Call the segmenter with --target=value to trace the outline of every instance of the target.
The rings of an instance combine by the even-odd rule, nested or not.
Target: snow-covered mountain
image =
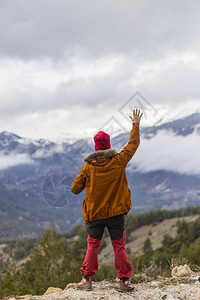
[[[146,138],[150,138],[162,130],[172,131],[173,132],[177,135],[184,136],[191,134],[195,131],[197,131],[199,135],[200,133],[200,113],[194,113],[193,115],[187,116],[183,118],[177,119],[163,124],[150,127],[143,128],[142,132],[144,137]]]
[[[53,142],[43,139],[36,140],[19,137],[15,134],[4,131],[5,132],[0,133],[0,170],[9,168],[14,166],[26,164],[33,164],[42,162],[45,157],[47,160],[55,159],[55,156],[64,158],[68,160],[68,158],[77,159],[79,165],[79,159],[78,155],[83,156],[91,151],[95,150],[90,140],[83,140],[85,139],[78,140],[72,144],[65,142],[57,144]],[[143,142],[148,143],[146,140],[151,140],[157,136],[166,138],[169,137],[171,138],[170,142],[174,142],[171,145],[172,149],[178,141],[182,140],[186,144],[190,141],[192,134],[196,139],[196,147],[197,149],[200,132],[200,113],[195,113],[191,115],[177,120],[156,126],[141,128],[141,148]],[[124,133],[112,139],[112,147],[120,151],[127,142],[129,138],[129,133]],[[6,162],[2,163],[3,159],[9,160],[10,156],[12,162],[6,166]],[[161,144],[159,151],[163,151]]]
[[[0,135],[0,178],[2,182],[13,185],[17,182],[20,187],[24,190],[33,186],[39,186],[50,173],[61,172],[69,173],[73,178],[83,163],[82,157],[94,150],[94,147],[90,140],[81,139],[71,144],[65,142],[58,144],[42,139],[38,140],[34,140],[23,138],[11,133],[3,131]],[[200,174],[200,161],[199,157],[200,141],[200,113],[196,113],[189,116],[157,126],[147,127],[141,128],[141,143],[139,148],[131,162],[129,163],[128,170],[131,173],[136,170],[142,173],[153,171],[170,171],[182,174]],[[120,151],[128,141],[129,137],[129,133],[124,133],[112,139],[111,143],[112,147]]]
[[[200,141],[200,113],[195,113],[189,116],[156,126],[141,128],[141,143],[139,148],[135,155],[127,167],[127,174],[133,198],[133,207],[134,211],[139,212],[157,208],[175,209],[185,206],[192,206],[199,205],[200,201],[200,161],[199,157]],[[10,190],[17,190],[23,193],[22,197],[26,193],[34,194],[34,199],[38,199],[38,205],[45,204],[42,194],[45,181],[49,175],[62,174],[66,174],[65,185],[70,188],[71,183],[78,173],[83,162],[82,157],[94,150],[94,147],[91,141],[82,139],[71,144],[63,142],[59,144],[42,139],[38,140],[32,140],[23,138],[11,133],[3,131],[0,135],[0,180],[4,185],[5,189]],[[65,219],[66,229],[81,220],[81,202],[84,198],[84,192],[74,199],[72,203],[65,207],[67,221]],[[112,139],[111,146],[119,151],[123,148],[128,141],[129,137],[129,133],[124,133]],[[59,210],[55,208],[56,214]],[[31,214],[31,207],[28,213]]]

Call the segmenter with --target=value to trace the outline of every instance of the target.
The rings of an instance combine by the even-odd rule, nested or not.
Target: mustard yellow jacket
[[[75,194],[79,194],[86,187],[85,197],[82,208],[84,221],[87,223],[94,220],[98,220],[107,218],[125,213],[128,213],[132,206],[131,201],[131,196],[128,184],[125,170],[128,163],[136,151],[140,143],[139,127],[139,123],[135,123],[132,128],[129,141],[122,151],[118,153],[113,149],[109,149],[96,151],[83,158],[87,163],[82,166],[79,174],[71,186],[71,191]]]

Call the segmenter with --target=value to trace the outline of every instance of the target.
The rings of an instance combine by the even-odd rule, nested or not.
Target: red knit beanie
[[[105,150],[109,148],[111,148],[110,140],[110,136],[106,133],[102,131],[98,132],[94,137],[95,147],[95,151],[101,150]]]

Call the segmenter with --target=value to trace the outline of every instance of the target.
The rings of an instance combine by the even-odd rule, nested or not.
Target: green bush
[[[26,253],[25,249],[21,248],[20,248],[14,251],[14,259],[17,260],[22,259],[26,254]]]
[[[100,281],[108,279],[111,280],[115,280],[113,279],[117,278],[117,271],[115,267],[116,266],[111,266],[104,264],[98,269],[98,270],[96,274],[94,276],[94,281]]]

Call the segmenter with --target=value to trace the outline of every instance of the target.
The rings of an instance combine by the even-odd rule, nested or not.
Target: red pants
[[[113,250],[114,248],[115,260],[115,265],[118,271],[118,278],[125,278],[123,277],[129,278],[131,277],[132,271],[130,263],[127,255],[125,249],[126,238],[126,234],[124,230],[123,235],[123,237],[117,240],[112,240]],[[97,272],[98,266],[98,252],[101,242],[101,240],[95,239],[91,237],[88,234],[87,243],[87,250],[86,254],[81,271],[82,275],[88,276],[92,277]]]

